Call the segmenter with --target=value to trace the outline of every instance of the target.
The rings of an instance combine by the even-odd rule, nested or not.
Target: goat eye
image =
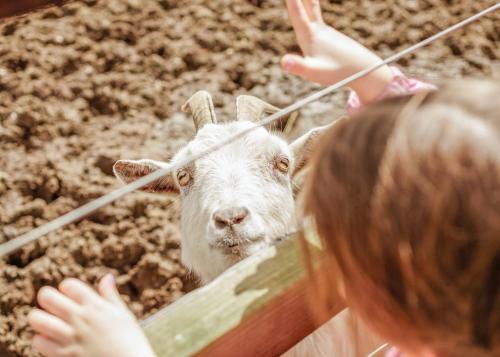
[[[289,168],[289,159],[285,157],[282,157],[277,160],[276,165],[277,169],[284,173],[287,173]]]
[[[186,186],[190,181],[190,175],[187,171],[183,170],[180,170],[177,174],[177,178],[180,186]]]

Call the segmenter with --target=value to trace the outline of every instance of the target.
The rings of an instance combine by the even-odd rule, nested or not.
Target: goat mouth
[[[214,247],[218,249],[225,255],[231,257],[231,259],[234,259],[239,260],[247,256],[246,251],[246,246],[244,242],[227,241],[225,242],[220,242]]]
[[[256,236],[250,239],[248,236],[238,235],[230,235],[218,240],[213,247],[221,251],[225,255],[230,257],[233,259],[240,260],[250,255],[249,250],[250,246],[262,240],[262,236]]]
[[[233,257],[244,257],[245,255],[245,251],[244,246],[240,243],[230,243],[220,247],[221,248],[223,253],[226,255]]]

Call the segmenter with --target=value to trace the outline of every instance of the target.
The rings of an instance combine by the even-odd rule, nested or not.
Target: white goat
[[[277,239],[294,230],[295,223],[294,180],[309,158],[311,148],[324,127],[313,129],[290,144],[262,127],[257,129],[238,140],[184,167],[179,167],[178,163],[191,155],[196,154],[244,129],[254,126],[264,113],[272,113],[278,109],[254,97],[241,95],[237,99],[237,121],[217,124],[211,96],[203,90],[193,95],[182,108],[192,114],[197,133],[194,139],[178,152],[170,163],[147,160],[118,160],[114,166],[115,175],[124,182],[129,183],[160,168],[170,166],[174,168],[173,173],[144,187],[146,191],[181,195],[182,200],[181,217],[181,258],[184,265],[196,273],[204,284],[212,280],[233,264],[264,247],[275,243]]]

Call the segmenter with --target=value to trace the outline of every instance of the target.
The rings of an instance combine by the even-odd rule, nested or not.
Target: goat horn
[[[214,108],[211,96],[207,91],[198,91],[188,99],[188,100],[181,108],[183,112],[189,113],[192,115],[196,130],[197,131],[207,124],[217,122]]]
[[[237,120],[241,121],[245,120],[253,122],[257,122],[261,120],[263,114],[272,114],[280,110],[280,109],[256,97],[247,95],[241,95],[236,98],[237,116]]]

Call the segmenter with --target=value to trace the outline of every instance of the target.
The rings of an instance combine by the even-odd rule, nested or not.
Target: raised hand
[[[337,82],[359,71],[370,67],[381,62],[380,58],[361,44],[324,23],[320,9],[319,0],[286,0],[289,15],[299,45],[303,53],[303,56],[288,54],[283,57],[281,62],[284,70],[290,73],[324,85],[329,85]],[[356,91],[363,103],[368,103],[374,100],[385,88],[392,78],[391,70],[385,66],[352,83],[351,88]]]

